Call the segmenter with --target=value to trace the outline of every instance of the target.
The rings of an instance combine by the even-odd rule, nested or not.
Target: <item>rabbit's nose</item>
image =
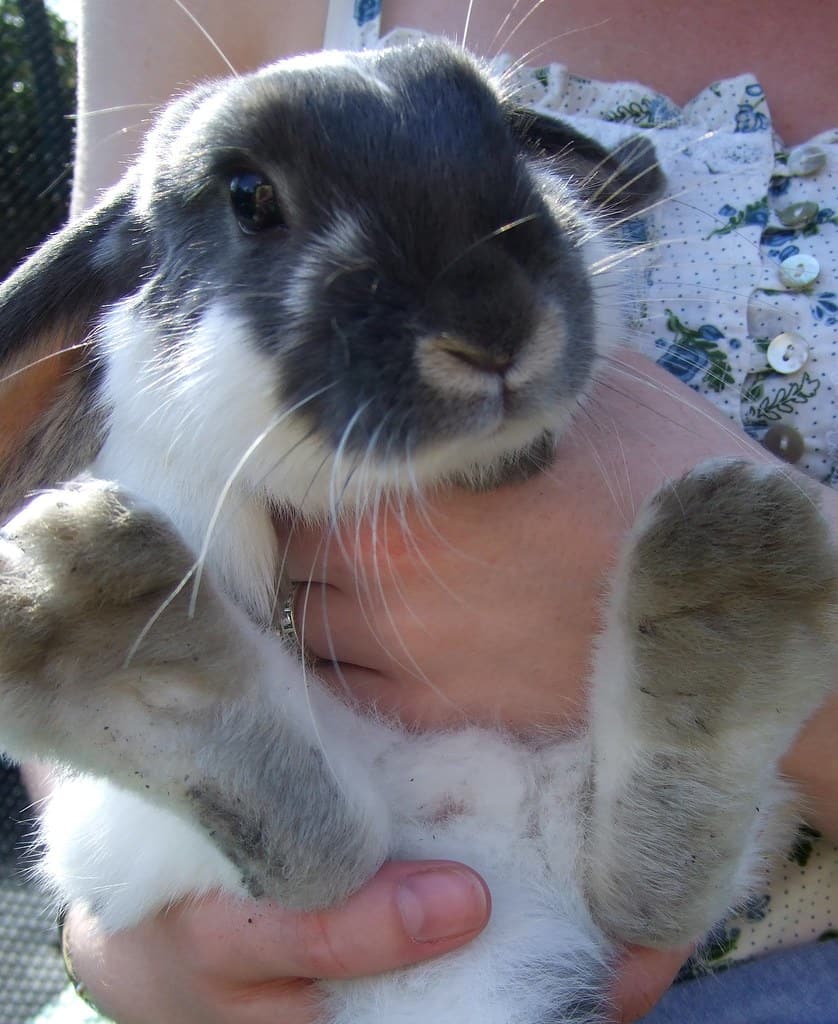
[[[494,351],[463,338],[443,333],[429,342],[429,346],[444,357],[450,357],[453,365],[458,361],[467,367],[479,371],[503,376],[511,366],[514,358],[508,353]]]

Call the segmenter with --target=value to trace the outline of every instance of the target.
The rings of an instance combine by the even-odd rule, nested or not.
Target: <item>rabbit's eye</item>
[[[229,186],[231,204],[240,226],[245,233],[250,234],[286,225],[273,186],[262,174],[251,171],[241,171],[231,177]]]

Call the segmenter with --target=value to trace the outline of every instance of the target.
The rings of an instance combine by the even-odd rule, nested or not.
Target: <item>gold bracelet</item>
[[[63,965],[68,979],[76,995],[91,1009],[104,1018],[103,1014],[94,1002],[85,984],[77,976],[72,961],[66,927],[67,909],[66,905],[60,910],[57,920],[58,936]]]

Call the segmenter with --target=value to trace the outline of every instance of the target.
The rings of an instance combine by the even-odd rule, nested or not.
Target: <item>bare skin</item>
[[[598,627],[603,582],[633,511],[666,478],[714,454],[769,459],[708,407],[637,356],[620,352],[588,408],[563,443],[553,470],[524,484],[481,496],[450,492],[432,497],[429,512],[409,508],[407,517],[424,553],[420,560],[394,518],[374,542],[368,526],[346,538],[357,550],[348,568],[334,544],[326,564],[318,531],[298,531],[288,541],[288,568],[296,580],[316,582],[297,608],[308,649],[341,665],[324,671],[332,683],[420,725],[463,720],[503,721],[525,730],[533,725],[561,728],[581,718],[590,646]],[[265,904],[235,904],[221,898],[177,907],[107,941],[76,909],[67,927],[75,968],[97,1002],[121,1024],[276,1024],[308,1024],[316,1019],[310,978],[365,975],[442,954],[475,937],[488,918],[489,902],[483,884],[463,868],[440,865],[441,906],[426,894],[427,929],[417,941],[398,912],[398,883],[427,865],[389,865],[343,908],[326,914],[299,916]],[[626,6],[618,0],[571,0],[537,6],[512,38],[502,41],[532,7],[522,3],[498,33],[513,0],[478,0],[472,13],[467,42],[479,52],[536,50],[533,60],[559,59],[581,74],[646,81],[682,102],[716,78],[752,69],[763,79],[780,132],[793,144],[832,126],[826,105],[801,102],[805,95],[830,95],[835,65],[826,42],[838,29],[838,8],[823,2],[803,18],[780,0],[769,0],[754,19],[751,6],[718,0],[673,11],[652,0]],[[118,175],[137,148],[149,110],[190,80],[229,72],[223,61],[174,2],[158,0],[154,12],[113,0],[84,0],[81,112],[125,104],[142,106],[81,119],[75,205],[79,210]],[[192,15],[223,44],[228,59],[240,69],[320,44],[326,5],[314,2],[301,11],[269,0],[250,0],[236,28],[218,0],[187,0]],[[785,763],[808,797],[814,823],[838,840],[838,771],[832,755],[838,712],[837,697],[810,723]],[[631,1022],[646,1012],[664,992],[688,951],[658,952],[629,950],[614,995],[615,1019]],[[422,5],[421,28],[461,36],[466,12],[437,0]],[[386,4],[385,26],[418,23],[406,0]],[[838,496],[824,492],[824,512],[838,525]],[[359,600],[358,579],[377,580],[368,597]],[[790,64],[807,68],[805,77],[784,74]]]
[[[812,102],[812,97],[834,95],[834,60],[823,40],[825,32],[834,39],[838,26],[838,10],[827,0],[806,3],[805,13],[791,11],[782,0],[767,0],[756,9],[726,0],[708,0],[692,10],[689,4],[662,5],[658,0],[568,0],[513,4],[514,0],[475,0],[468,25],[467,44],[478,53],[532,54],[530,64],[558,61],[577,74],[603,80],[635,80],[664,92],[681,105],[715,80],[753,71],[765,89],[777,131],[787,144],[803,143],[818,132],[834,128],[834,104]],[[383,29],[411,25],[427,31],[462,35],[465,15],[444,0],[429,0],[419,7],[409,0],[392,0],[384,5]],[[805,74],[789,75],[789,68],[805,68]]]

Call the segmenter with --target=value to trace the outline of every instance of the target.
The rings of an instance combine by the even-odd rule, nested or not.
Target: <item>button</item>
[[[808,346],[804,338],[795,332],[784,332],[774,337],[767,349],[767,361],[776,372],[783,374],[792,374],[800,370],[806,363],[808,356]]]
[[[813,201],[799,201],[777,209],[777,217],[784,226],[792,228],[799,228],[808,225],[816,218],[819,209],[818,204]]]
[[[766,449],[785,461],[791,464],[797,463],[805,452],[805,444],[801,435],[795,428],[786,424],[777,424],[767,430],[762,439],[762,444]]]
[[[820,264],[816,258],[808,254],[795,254],[784,259],[779,265],[779,275],[782,282],[790,289],[799,290],[805,289],[816,281],[820,273]]]
[[[813,145],[797,147],[789,155],[787,166],[788,174],[796,176],[810,176],[818,173],[825,167],[827,160],[826,152],[820,147]]]

